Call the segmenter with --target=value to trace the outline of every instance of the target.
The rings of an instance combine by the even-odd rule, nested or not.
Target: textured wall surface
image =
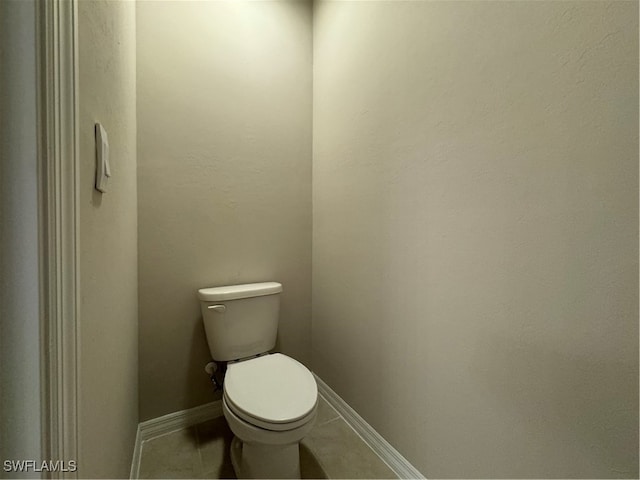
[[[81,1],[78,6],[79,25],[80,192],[81,304],[80,321],[79,476],[83,478],[128,478],[138,420],[137,334],[137,259],[135,68],[135,6],[133,2]],[[112,175],[108,192],[103,195],[94,190],[95,166],[94,122],[102,123],[109,136]]]
[[[137,66],[140,317],[139,324],[140,371],[140,415],[143,420],[213,401],[211,385],[202,368],[210,358],[196,293],[202,287],[274,280],[284,284],[277,349],[307,364],[310,357],[311,269],[311,3],[294,0],[273,2],[140,2],[137,6]]]
[[[2,1],[0,5],[0,326],[0,460],[40,459],[41,448],[40,403],[40,369],[38,352],[40,348],[38,286],[38,204],[36,97],[36,62],[35,1]],[[0,477],[37,478],[38,474],[5,473],[2,468]]]
[[[638,477],[638,4],[632,2],[319,2],[314,11],[313,299],[312,356],[314,370],[429,478],[571,478]]]

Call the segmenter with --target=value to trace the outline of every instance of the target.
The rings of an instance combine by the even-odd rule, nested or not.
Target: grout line
[[[319,426],[324,425],[330,422],[339,418],[342,418],[339,412],[334,408],[333,407],[321,393],[318,393],[318,395],[330,409],[334,412],[335,416],[335,417],[331,418],[328,420],[326,420],[322,423],[318,423],[315,425]]]
[[[321,426],[325,426],[336,421],[340,420],[344,421],[344,418],[343,418],[339,416],[338,417],[328,420],[320,424],[319,424],[314,425],[318,427]]]
[[[174,430],[171,430],[149,438],[143,439],[141,443],[143,445],[148,442],[163,438],[164,437],[181,431],[190,428],[190,427],[186,426],[188,427],[179,427]]]
[[[200,470],[204,470],[204,462],[202,457],[200,437],[200,434],[198,426],[200,424],[194,424],[193,427],[195,431],[196,441],[196,446],[198,453],[198,457],[200,461]]]

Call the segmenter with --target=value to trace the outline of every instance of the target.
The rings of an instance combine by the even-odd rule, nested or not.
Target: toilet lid
[[[315,407],[317,399],[317,385],[311,373],[304,365],[293,359],[279,353],[275,353],[228,365],[224,383],[224,393],[234,408],[249,416],[268,423],[291,423],[304,417]]]

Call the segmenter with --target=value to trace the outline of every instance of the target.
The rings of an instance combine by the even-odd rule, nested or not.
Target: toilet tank
[[[281,284],[276,282],[258,283],[207,288],[198,290],[206,336],[212,358],[221,361],[233,360],[268,352],[275,347],[278,324]]]

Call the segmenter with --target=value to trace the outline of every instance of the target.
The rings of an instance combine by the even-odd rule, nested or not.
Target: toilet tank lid
[[[198,298],[202,301],[213,302],[253,297],[276,294],[282,292],[282,285],[277,282],[263,282],[261,283],[256,283],[237,285],[206,288],[198,290]]]

